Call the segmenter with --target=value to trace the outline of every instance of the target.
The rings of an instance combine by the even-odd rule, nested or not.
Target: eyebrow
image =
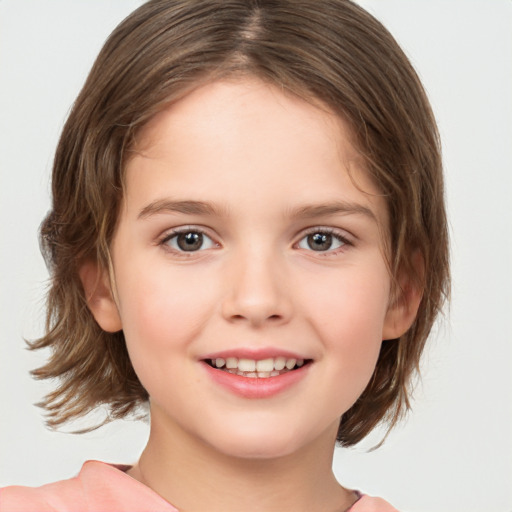
[[[212,204],[200,201],[189,200],[177,201],[166,199],[161,199],[153,202],[146,206],[139,212],[138,217],[140,219],[144,219],[157,214],[166,213],[178,213],[192,215],[218,215],[220,212]]]
[[[344,215],[354,214],[366,216],[377,223],[377,218],[374,212],[368,207],[361,204],[342,201],[336,201],[330,203],[315,205],[306,205],[295,208],[290,212],[290,217],[305,218],[312,218],[336,215]]]
[[[179,201],[167,199],[161,199],[150,203],[141,210],[138,215],[138,219],[145,219],[154,215],[168,213],[178,213],[188,215],[200,215],[217,216],[222,213],[212,204],[207,202],[191,200],[185,200]],[[371,209],[358,203],[353,203],[342,201],[336,201],[330,203],[315,205],[305,205],[294,208],[287,214],[292,218],[303,218],[307,219],[312,218],[336,215],[346,215],[353,214],[366,216],[377,223],[377,217]]]

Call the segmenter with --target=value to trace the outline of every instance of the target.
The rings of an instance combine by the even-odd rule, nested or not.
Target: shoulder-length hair
[[[359,441],[384,419],[392,427],[409,407],[410,383],[416,372],[425,342],[449,289],[448,241],[439,139],[435,121],[423,87],[408,60],[389,32],[365,10],[347,0],[153,0],[138,8],[115,29],[103,47],[66,122],[56,152],[53,170],[53,207],[41,226],[41,247],[51,271],[46,334],[30,344],[33,349],[52,347],[49,363],[33,372],[37,378],[59,378],[59,385],[42,403],[48,413],[48,425],[55,427],[89,412],[101,404],[109,406],[109,419],[120,418],[136,411],[149,398],[131,366],[122,333],[103,332],[90,313],[78,271],[87,260],[109,269],[109,251],[123,194],[123,173],[137,132],[157,113],[199,85],[218,78],[251,75],[312,102],[320,102],[350,125],[356,146],[370,173],[386,200],[389,214],[389,268],[393,277],[404,271],[416,278],[424,293],[414,325],[398,339],[384,341],[374,373],[362,396],[341,418],[337,440],[346,447]],[[425,266],[422,275],[416,275],[412,257],[420,252]]]

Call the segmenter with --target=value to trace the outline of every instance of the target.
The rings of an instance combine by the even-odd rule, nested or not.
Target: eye
[[[339,234],[324,230],[317,230],[308,234],[299,241],[298,247],[302,249],[311,250],[317,252],[323,252],[332,251],[340,248],[349,243],[344,237]]]
[[[217,244],[212,239],[200,230],[187,229],[183,231],[176,231],[161,241],[162,245],[166,245],[175,251],[180,252],[194,252],[214,248]]]

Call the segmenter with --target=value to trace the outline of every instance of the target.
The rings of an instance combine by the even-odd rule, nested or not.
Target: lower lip
[[[210,378],[216,383],[233,393],[246,398],[258,399],[272,397],[282,392],[296,384],[306,376],[312,363],[309,363],[299,368],[274,377],[262,378],[251,378],[229,373],[229,372],[216,369],[203,361],[203,365]]]

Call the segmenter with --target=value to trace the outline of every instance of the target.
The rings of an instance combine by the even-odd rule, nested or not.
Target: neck
[[[336,432],[334,428],[296,453],[274,458],[243,458],[226,455],[184,432],[174,425],[163,427],[156,423],[152,423],[149,441],[138,463],[129,471],[130,475],[154,490],[182,512],[208,511],[213,512],[221,511],[226,512],[243,510],[248,512],[264,510],[268,512],[287,510],[302,511],[343,511],[349,508],[356,499],[353,493],[340,486],[332,473],[332,461]]]

